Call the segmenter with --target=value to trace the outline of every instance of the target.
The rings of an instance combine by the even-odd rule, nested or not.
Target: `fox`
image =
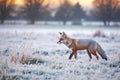
[[[92,57],[93,54],[97,59],[98,61],[99,59],[98,53],[100,55],[102,59],[107,60],[108,60],[107,56],[106,56],[105,52],[99,44],[95,41],[91,39],[75,39],[71,38],[64,32],[60,33],[62,32],[59,32],[60,36],[58,42],[57,43],[61,44],[62,43],[68,47],[68,48],[72,50],[72,52],[69,57],[70,61],[72,57],[74,54],[75,60],[77,57],[77,51],[80,50],[86,50],[89,57],[89,61],[91,61]]]

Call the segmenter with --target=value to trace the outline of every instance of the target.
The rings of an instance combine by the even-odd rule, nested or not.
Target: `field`
[[[68,25],[64,26],[60,25],[37,25],[39,24],[33,25],[11,25],[5,24],[7,25],[0,25],[0,80],[120,80],[120,27],[99,27],[91,26],[93,27],[87,26],[74,26]],[[98,60],[92,55],[93,58],[90,62],[87,52],[83,50],[84,51],[78,51],[78,58],[74,60],[74,56],[70,61],[68,58],[71,52],[72,51],[65,46],[65,45],[61,44],[57,44],[58,39],[59,37],[59,33],[57,32],[63,32],[63,31],[71,37],[74,38],[78,39],[79,38],[84,39],[82,38],[88,39],[92,39],[98,42],[102,47],[106,53],[107,57],[108,55],[108,60],[106,61],[101,58]]]

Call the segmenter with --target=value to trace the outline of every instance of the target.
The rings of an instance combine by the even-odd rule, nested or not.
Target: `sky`
[[[74,4],[78,2],[84,7],[91,7],[92,5],[92,1],[94,0],[69,0]],[[60,0],[47,0],[50,1],[51,5],[58,6],[60,2],[58,1]],[[22,5],[24,0],[16,0],[16,3],[20,5]]]

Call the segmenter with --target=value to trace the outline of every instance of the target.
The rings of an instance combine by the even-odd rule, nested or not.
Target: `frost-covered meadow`
[[[0,80],[120,80],[120,27],[108,27],[82,26],[74,26],[68,25],[64,26],[60,25],[37,25],[39,24],[33,25],[11,25],[5,24],[7,25],[0,25]],[[92,39],[98,42],[102,47],[105,51],[107,56],[108,56],[108,61],[102,60],[101,57],[98,61],[93,55],[93,58],[90,62],[88,55],[86,51],[79,51],[78,53],[78,57],[75,61],[74,56],[71,61],[68,58],[71,52],[72,51],[62,44],[57,44],[57,43],[59,36],[58,32],[62,32],[63,31],[71,37],[74,38],[85,38]]]

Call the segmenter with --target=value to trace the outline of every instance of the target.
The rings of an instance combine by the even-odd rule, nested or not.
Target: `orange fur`
[[[87,50],[88,55],[91,61],[92,57],[91,55],[92,53],[95,57],[96,56],[97,59],[99,59],[98,55],[95,53],[98,51],[100,55],[103,59],[107,60],[107,57],[102,49],[99,44],[92,40],[88,40],[87,43],[89,44],[84,43],[83,42],[81,46],[76,39],[73,39],[69,37],[63,32],[64,33],[60,33],[61,36],[58,42],[61,42],[62,40],[66,40],[70,45],[72,48],[72,52],[69,57],[70,60],[74,54],[75,58],[77,58],[77,51],[80,50]],[[80,38],[79,41],[81,40]],[[83,41],[84,41],[84,40],[83,39]]]

